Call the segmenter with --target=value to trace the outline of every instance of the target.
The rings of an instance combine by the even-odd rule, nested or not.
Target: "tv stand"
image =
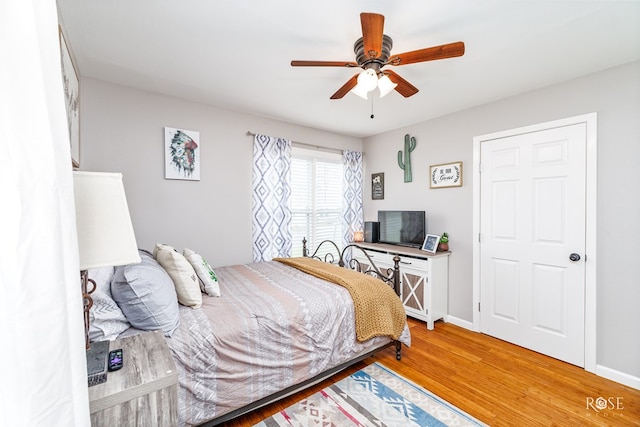
[[[417,248],[384,243],[370,243],[360,242],[356,244],[363,248],[380,269],[393,268],[393,258],[396,254],[401,258],[400,265],[400,295],[407,315],[425,321],[429,330],[433,330],[435,321],[441,319],[447,322],[448,304],[448,259],[450,252],[438,252],[433,255]],[[369,262],[364,255],[355,254],[354,258],[364,266]]]
[[[378,242],[375,244],[381,245],[385,244],[394,247],[399,247],[412,248],[416,248],[416,246],[408,243],[392,243],[382,242]]]

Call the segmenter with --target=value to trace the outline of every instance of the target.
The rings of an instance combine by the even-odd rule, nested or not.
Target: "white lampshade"
[[[393,90],[394,90],[397,85],[397,83],[392,82],[388,76],[387,75],[383,75],[378,81],[378,88],[380,92],[380,97],[383,97],[389,93]]]
[[[122,173],[107,173],[74,171],[74,190],[80,266],[80,271],[98,267],[123,265],[140,262],[136,240],[129,212],[122,179]]]

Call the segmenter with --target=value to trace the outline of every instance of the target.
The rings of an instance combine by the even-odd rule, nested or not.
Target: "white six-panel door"
[[[480,323],[482,332],[580,366],[584,366],[585,342],[585,213],[586,123],[579,124],[514,135],[483,142],[480,149]]]

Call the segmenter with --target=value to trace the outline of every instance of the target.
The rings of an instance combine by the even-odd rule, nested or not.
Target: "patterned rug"
[[[442,399],[421,387],[397,374],[383,365],[376,362],[323,390],[256,424],[261,427],[300,426],[326,426],[345,427],[349,426],[402,427],[427,426],[484,426],[484,424]]]

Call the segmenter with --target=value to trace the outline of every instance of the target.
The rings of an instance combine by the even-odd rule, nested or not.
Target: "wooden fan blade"
[[[395,90],[399,93],[406,98],[411,96],[415,94],[419,91],[417,88],[400,76],[393,71],[389,70],[384,70],[383,74],[387,75],[392,82],[397,84]]]
[[[443,59],[461,56],[465,53],[465,46],[463,42],[456,42],[448,44],[412,51],[395,55],[391,55],[388,64],[396,66],[428,61]]]
[[[337,91],[329,98],[332,99],[340,99],[345,96],[348,92],[356,86],[357,82],[357,77],[359,76],[359,72],[350,79]]]
[[[356,62],[346,61],[318,61],[296,60],[291,60],[291,66],[326,66],[349,67],[358,67],[358,64]]]
[[[369,58],[376,58],[380,56],[382,52],[382,47],[384,23],[384,16],[379,14],[371,13],[360,13],[361,20],[362,32],[363,36],[364,54]]]

